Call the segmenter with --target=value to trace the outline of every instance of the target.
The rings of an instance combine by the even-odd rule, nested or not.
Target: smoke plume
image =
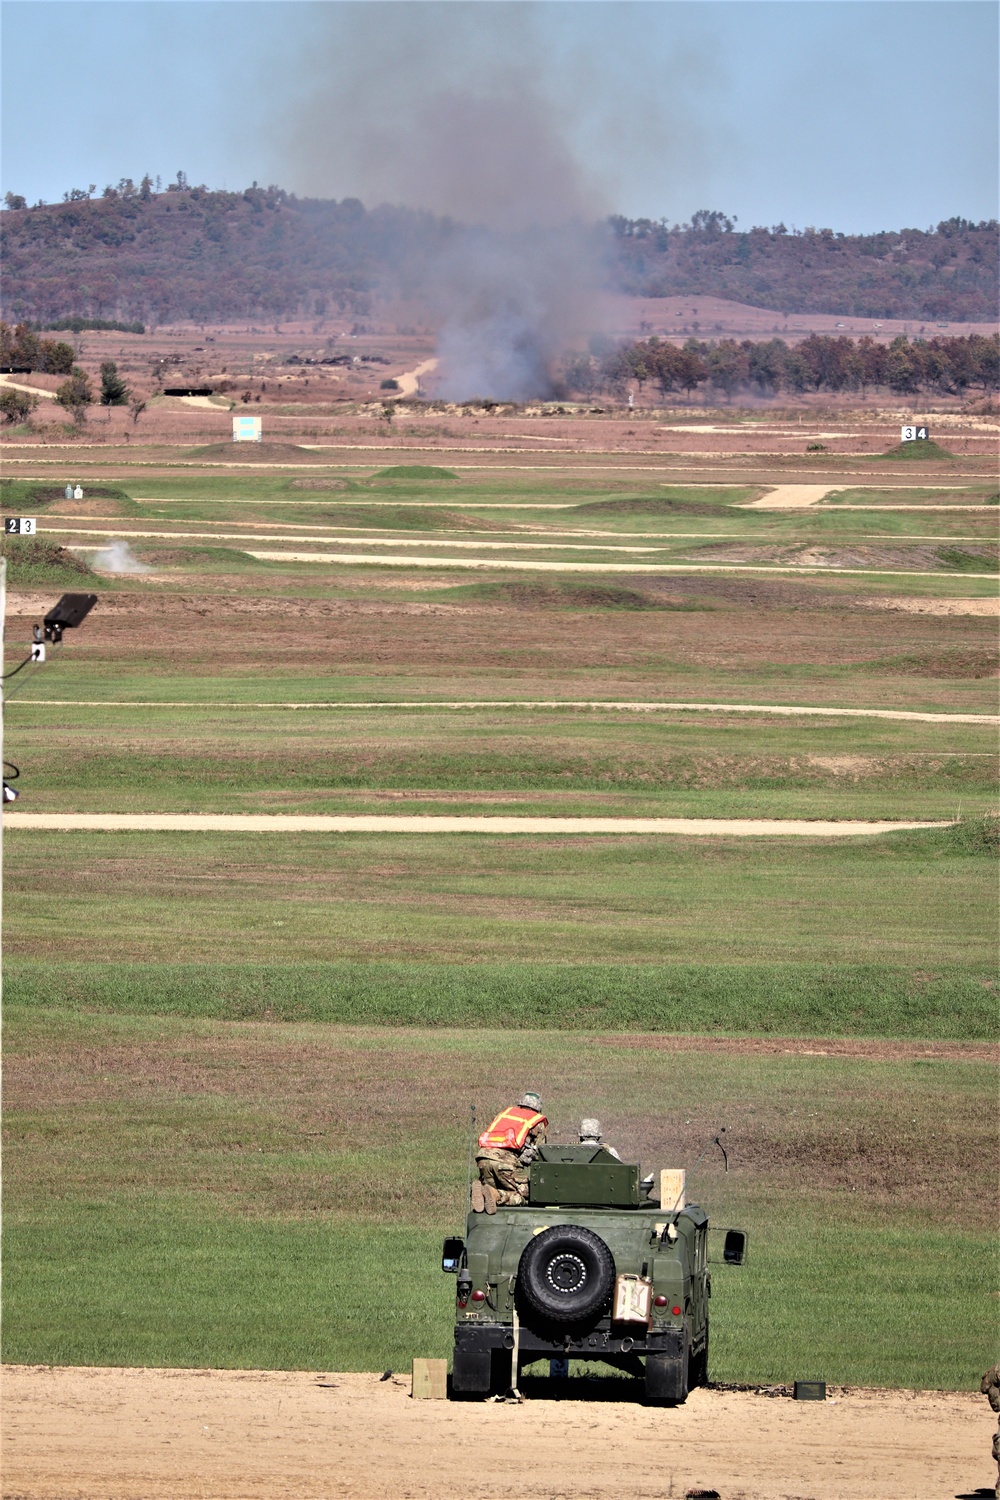
[[[92,566],[99,571],[118,574],[143,574],[151,571],[150,567],[135,556],[129,544],[121,539],[115,539],[107,547],[96,552],[92,559]]]
[[[453,221],[429,262],[403,270],[419,290],[437,327],[441,394],[449,398],[523,399],[556,393],[556,358],[595,325],[601,246],[594,222],[610,209],[610,196],[573,141],[573,110],[560,103],[546,76],[547,53],[537,34],[535,8],[518,5],[386,4],[338,7],[313,50],[316,84],[290,129],[299,190],[340,197],[359,196],[369,208],[385,201],[430,211]]]

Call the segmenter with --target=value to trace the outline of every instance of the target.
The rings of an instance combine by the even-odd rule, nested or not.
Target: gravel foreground
[[[5,1500],[463,1500],[650,1500],[716,1491],[721,1500],[932,1500],[992,1493],[992,1414],[978,1393],[833,1388],[825,1405],[752,1392],[698,1389],[680,1409],[651,1409],[624,1399],[529,1399],[519,1405],[412,1400],[407,1371],[382,1380],[377,1374],[96,1368],[7,1367],[3,1373]]]

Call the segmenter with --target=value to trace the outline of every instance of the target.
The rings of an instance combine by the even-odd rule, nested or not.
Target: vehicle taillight
[[[674,1306],[671,1310],[673,1315],[677,1316],[681,1315],[682,1310],[680,1306]]]
[[[471,1299],[474,1302],[483,1302],[486,1298],[486,1294],[481,1290],[478,1289],[472,1292]]]
[[[668,1299],[664,1296],[660,1295],[654,1298],[653,1306],[660,1308],[665,1307]]]

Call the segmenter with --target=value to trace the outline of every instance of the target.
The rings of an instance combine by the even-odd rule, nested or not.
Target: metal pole
[[[475,1128],[476,1106],[474,1102],[470,1107],[470,1128],[468,1158],[467,1186],[464,1215],[467,1220],[471,1195],[473,1159],[473,1154],[475,1139]],[[463,1222],[463,1233],[465,1227]]]

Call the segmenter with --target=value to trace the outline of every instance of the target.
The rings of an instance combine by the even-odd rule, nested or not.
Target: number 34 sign
[[[914,441],[925,441],[929,440],[929,427],[923,425],[919,426],[908,425],[901,428],[901,441],[904,443]]]

